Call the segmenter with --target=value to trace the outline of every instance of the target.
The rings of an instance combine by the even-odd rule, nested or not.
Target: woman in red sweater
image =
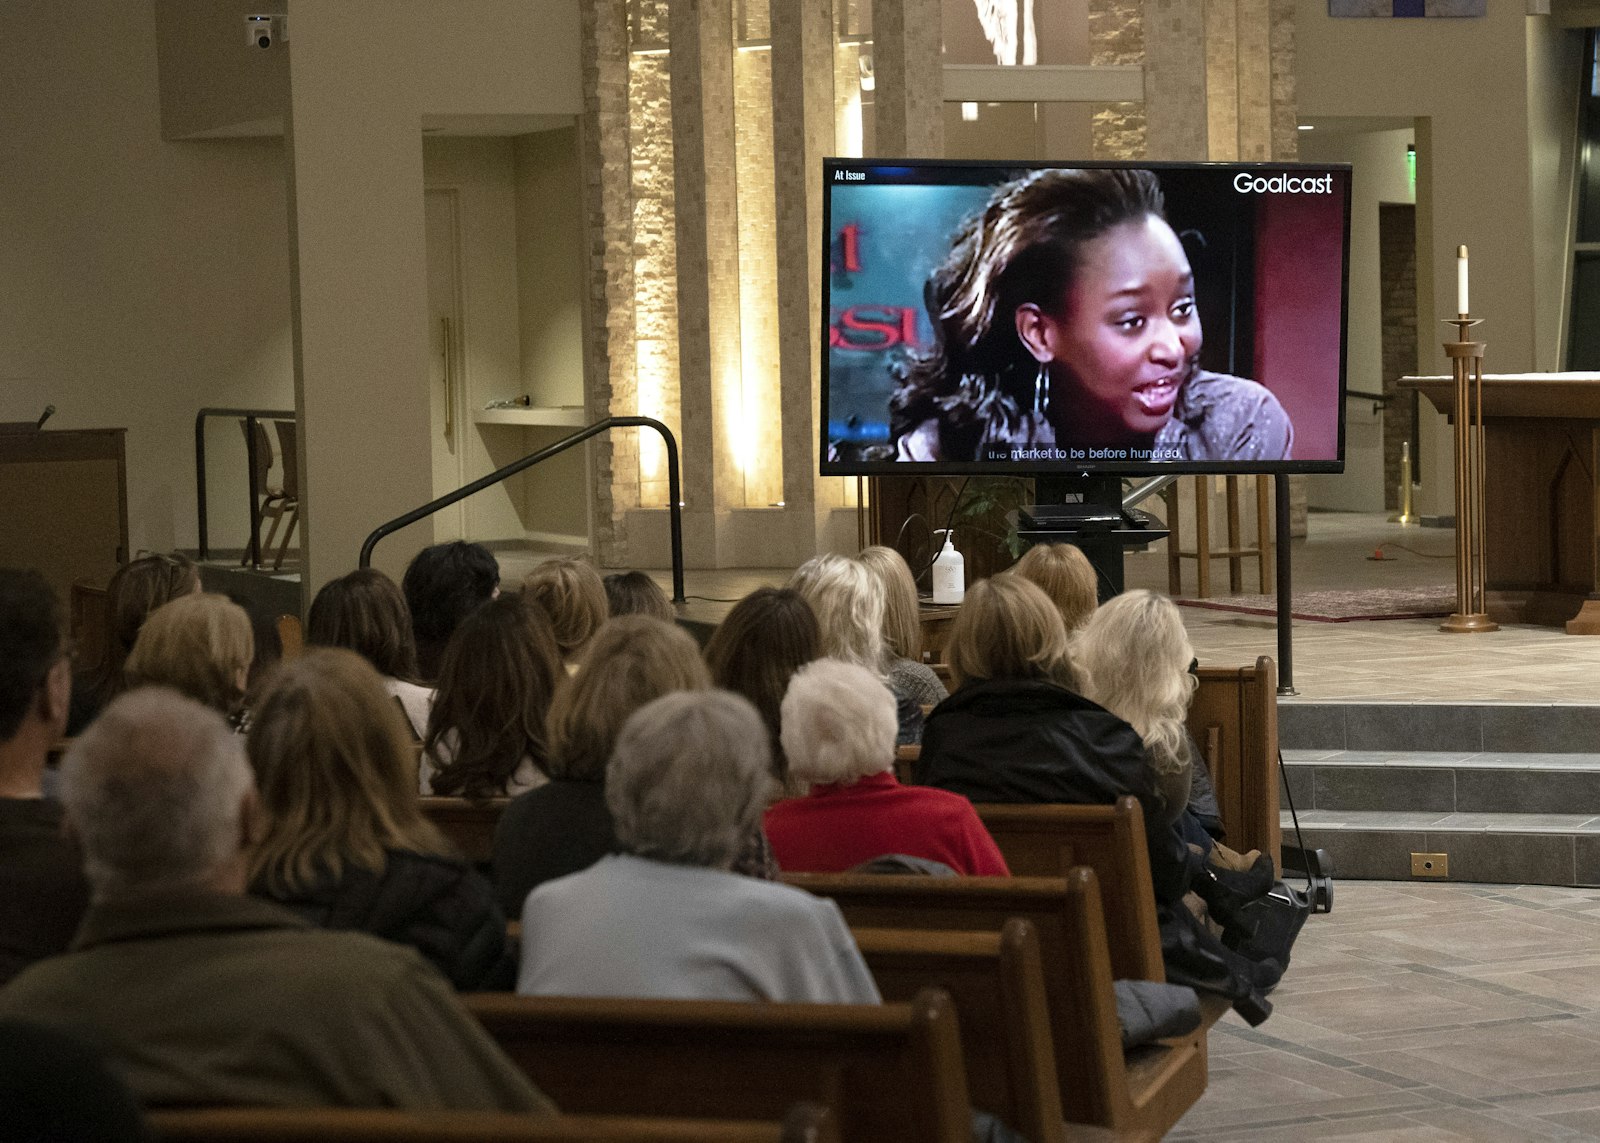
[[[764,826],[781,869],[798,872],[839,872],[887,854],[902,854],[941,862],[963,875],[1009,876],[1004,859],[966,798],[934,788],[900,785],[893,772],[897,726],[895,697],[879,676],[863,667],[830,658],[809,663],[794,675],[781,705],[781,741],[792,781],[811,787],[805,796],[780,802],[767,811]]]

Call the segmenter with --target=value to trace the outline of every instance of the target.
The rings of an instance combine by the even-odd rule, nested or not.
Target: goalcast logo
[[[1332,175],[1300,176],[1281,174],[1269,177],[1255,176],[1242,172],[1232,181],[1236,192],[1243,194],[1256,193],[1321,194],[1332,193]]]

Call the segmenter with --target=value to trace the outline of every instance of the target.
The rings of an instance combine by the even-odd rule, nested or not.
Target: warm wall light
[[[1308,124],[1298,124],[1298,131],[1311,131],[1315,129],[1314,125]]]
[[[864,92],[873,91],[875,87],[875,74],[872,54],[868,52],[861,52],[858,58],[858,68],[860,80],[860,89]]]
[[[979,108],[977,102],[962,102],[960,106],[962,120],[969,122],[977,121],[979,117]]]

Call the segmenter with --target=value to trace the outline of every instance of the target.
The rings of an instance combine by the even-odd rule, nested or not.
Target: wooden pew
[[[842,1138],[863,1143],[925,1140],[934,1143],[969,1143],[971,1113],[955,1009],[948,995],[930,988],[905,1005],[756,1004],[744,1002],[532,997],[485,993],[462,999],[507,1054],[559,1107],[570,1113],[759,1119],[776,1117],[797,1102],[817,1103],[833,1109]]]
[[[420,802],[423,814],[455,845],[463,857],[476,864],[488,864],[492,857],[494,832],[500,815],[509,799],[496,799],[480,803],[457,797],[422,796]]]
[[[997,1116],[1034,1143],[1059,1143],[1063,1136],[1063,1117],[1038,935],[1028,921],[1012,918],[999,933],[857,928],[852,932],[885,1001],[909,1001],[926,987],[939,987],[950,993],[958,1012],[969,1090],[974,1106]]]
[[[1114,979],[1165,980],[1141,807],[1135,798],[1126,795],[1111,806],[981,804],[974,807],[1000,849],[1012,873],[1020,877],[1060,877],[1077,865],[1094,869],[1105,908],[1105,925]]]
[[[1059,1094],[1067,1121],[1114,1129],[1120,1134],[1158,1138],[1201,1096],[1207,1082],[1204,1033],[1140,1048],[1123,1054],[1100,893],[1093,869],[1078,867],[1065,878],[964,878],[847,874],[785,874],[787,882],[836,901],[852,928],[932,929],[998,933],[1013,916],[1028,921],[1039,937],[1056,1062]]]
[[[1263,655],[1249,668],[1202,667],[1187,719],[1188,729],[1207,760],[1230,847],[1243,852],[1256,848],[1280,861],[1281,829],[1279,815],[1280,781],[1277,769],[1278,739],[1275,662]]]
[[[330,1108],[232,1108],[153,1111],[148,1117],[157,1143],[837,1143],[838,1137],[826,1108],[800,1104],[780,1123],[569,1115],[540,1118],[511,1113],[456,1111],[413,1111]]]

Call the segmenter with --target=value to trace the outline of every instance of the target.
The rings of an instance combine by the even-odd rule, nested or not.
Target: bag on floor
[[[1271,1014],[1272,1006],[1265,996],[1281,976],[1281,967],[1271,960],[1255,962],[1227,947],[1203,926],[1188,908],[1180,904],[1157,907],[1163,959],[1168,982],[1228,998],[1237,1013],[1253,1026],[1260,1024]]]

